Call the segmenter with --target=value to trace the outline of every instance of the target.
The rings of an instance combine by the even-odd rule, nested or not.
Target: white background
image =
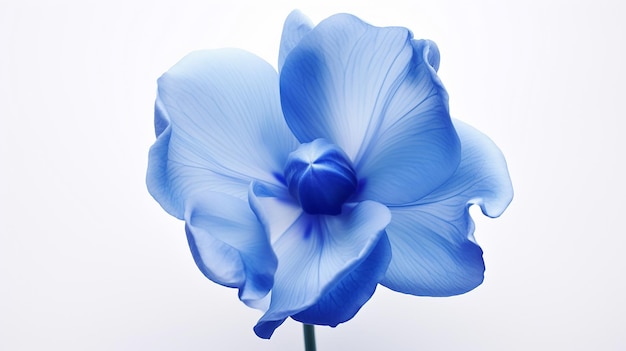
[[[416,37],[436,40],[441,52],[440,76],[448,89],[452,114],[486,132],[501,148],[507,158],[516,196],[502,218],[491,220],[472,210],[487,266],[485,284],[467,294],[451,298],[424,298],[401,295],[381,287],[354,319],[336,328],[317,327],[318,350],[513,350],[626,350],[625,218],[624,153],[626,12],[619,1],[392,1],[295,1],[224,4],[212,0],[158,1],[0,1],[0,350],[302,350],[301,326],[289,319],[268,342],[257,338],[251,330],[260,314],[237,301],[236,291],[213,284],[196,269],[188,249],[182,223],[168,216],[148,194],[144,182],[148,148],[154,140],[152,117],[157,78],[190,50],[235,46],[254,52],[275,65],[283,20],[292,9],[297,7],[317,22],[337,12],[350,12],[377,26],[398,25],[412,29]]]

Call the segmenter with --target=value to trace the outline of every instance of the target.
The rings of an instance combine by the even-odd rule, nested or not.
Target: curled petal
[[[432,204],[424,207],[415,206],[391,208],[393,219],[387,230],[392,250],[393,259],[381,284],[399,292],[423,296],[450,296],[464,293],[476,287],[483,281],[484,266],[481,248],[467,237],[474,230],[471,218],[463,216],[455,218],[458,214],[441,204]]]
[[[306,34],[312,30],[314,26],[310,19],[298,10],[294,10],[289,14],[284,23],[279,52],[278,65],[279,72],[281,70],[287,56]]]
[[[278,93],[278,75],[271,66],[259,58],[244,51],[232,49],[223,49],[194,52],[185,57],[160,78],[155,116],[155,129],[158,135],[157,141],[151,150],[147,181],[150,192],[168,212],[181,219],[185,202],[194,192],[207,190],[222,192],[245,199],[249,182],[254,179],[277,183],[276,175],[281,173],[287,154],[297,147],[297,142],[285,124],[282,116]]]
[[[257,335],[263,338],[269,338],[277,326],[290,316],[301,321],[334,326],[351,318],[372,295],[390,260],[390,252],[384,230],[390,219],[389,212],[385,206],[371,201],[345,206],[341,214],[336,216],[312,215],[300,212],[295,215],[293,211],[287,210],[293,205],[274,195],[286,194],[286,189],[274,190],[257,183],[251,186],[250,199],[252,209],[271,232],[272,245],[279,263],[274,279],[270,306],[254,328]],[[290,224],[273,216],[281,216],[285,211],[292,220]],[[276,226],[275,221],[283,225]]]
[[[242,301],[252,307],[257,307],[263,303],[258,303],[267,295],[273,284],[273,276],[277,266],[277,261],[271,247],[269,239],[263,227],[249,207],[246,201],[222,193],[204,192],[198,194],[187,201],[187,209],[185,215],[187,238],[196,264],[206,277],[219,284],[239,289],[239,296]]]
[[[335,326],[353,318],[363,304],[368,301],[373,294],[377,284],[384,275],[386,271],[388,263],[391,259],[391,249],[387,235],[381,237],[379,241],[366,260],[334,287],[321,297],[316,304],[297,314],[291,317],[303,323]]]
[[[391,243],[393,258],[382,284],[394,290],[414,295],[445,296],[461,294],[470,290],[482,283],[484,270],[482,251],[473,238],[474,224],[469,214],[469,206],[473,204],[480,205],[484,214],[493,217],[499,216],[512,200],[513,192],[505,160],[497,146],[486,136],[462,122],[454,121],[462,143],[462,158],[458,169],[450,179],[431,194],[409,205],[390,208],[393,220],[386,229]]]
[[[309,142],[318,138],[324,138],[337,145],[350,157],[360,178],[358,201],[368,199],[391,205],[403,204],[414,201],[427,194],[446,180],[458,166],[460,154],[459,142],[448,113],[447,94],[436,75],[435,68],[438,64],[438,51],[433,42],[413,40],[412,35],[407,29],[398,27],[380,28],[371,26],[350,15],[336,15],[322,22],[307,34],[288,55],[280,74],[281,103],[287,123],[300,142]]]
[[[412,42],[413,46],[419,50],[419,48],[423,47],[424,53],[424,61],[428,63],[436,73],[438,71],[440,62],[440,53],[436,43],[430,40],[424,39],[419,40],[413,39]],[[437,83],[441,85],[440,81]]]

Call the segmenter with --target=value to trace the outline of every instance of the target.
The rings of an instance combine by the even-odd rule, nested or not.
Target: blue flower
[[[484,269],[482,251],[473,238],[474,226],[467,209],[477,203],[486,216],[499,217],[513,197],[505,160],[496,146],[485,136],[465,123],[449,118],[448,95],[437,75],[439,52],[433,41],[413,39],[410,31],[401,27],[377,28],[347,14],[335,15],[314,26],[296,10],[286,19],[280,48],[278,74],[272,66],[246,51],[231,49],[199,51],[189,54],[159,79],[155,113],[156,142],[150,150],[147,183],[150,193],[168,213],[185,221],[188,241],[197,266],[213,282],[238,289],[240,301],[264,312],[254,329],[257,335],[267,339],[287,317],[306,323],[333,326],[351,319],[381,284],[393,290],[414,295],[447,296],[465,293],[482,283]]]

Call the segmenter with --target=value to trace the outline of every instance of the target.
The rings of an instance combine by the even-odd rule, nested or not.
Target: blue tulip
[[[278,70],[251,53],[234,49],[198,51],[186,56],[159,79],[155,111],[156,143],[150,148],[147,182],[150,193],[169,214],[185,221],[188,241],[197,266],[213,282],[238,289],[240,301],[264,312],[254,329],[258,337],[267,338],[289,317],[304,323],[335,326],[352,318],[380,285],[403,293],[425,296],[450,296],[467,292],[483,282],[484,266],[481,249],[473,238],[474,225],[467,209],[477,203],[486,216],[499,217],[514,195],[503,155],[489,138],[464,123],[450,118],[447,93],[438,77],[439,52],[433,41],[413,39],[410,31],[401,27],[377,28],[347,14],[334,15],[315,26],[297,10],[288,16],[284,27],[279,56]]]

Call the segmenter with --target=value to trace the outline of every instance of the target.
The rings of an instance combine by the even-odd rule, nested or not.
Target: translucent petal
[[[413,38],[412,42],[414,47],[419,49],[420,47],[424,47],[425,55],[424,59],[434,70],[436,72],[438,71],[440,62],[440,53],[436,43],[430,40],[424,39],[417,40]]]
[[[286,193],[286,189],[272,189],[255,182],[251,188],[250,203],[253,210],[264,224],[282,222],[280,226],[269,227],[273,248],[279,263],[274,279],[270,306],[255,328],[257,335],[264,338],[269,338],[275,329],[284,319],[309,309],[301,315],[302,319],[310,319],[319,324],[335,325],[352,317],[369,298],[373,292],[389,261],[389,253],[386,247],[384,229],[390,220],[389,211],[385,206],[371,201],[363,202],[356,205],[346,205],[341,214],[336,216],[316,215],[309,215],[300,211],[297,215],[293,215],[293,211],[286,211],[292,220],[289,224],[281,220],[283,209],[291,206],[288,201],[274,196]],[[320,311],[328,310],[332,303],[332,296],[341,299],[341,303],[334,306],[338,309],[331,314],[324,316]],[[350,288],[359,289],[349,294],[344,290]]]
[[[446,296],[461,294],[478,286],[483,280],[484,265],[482,257],[482,251],[473,238],[474,224],[469,214],[469,205],[478,203],[485,214],[492,217],[499,216],[512,200],[513,192],[505,161],[499,149],[487,137],[471,127],[459,121],[454,121],[462,143],[462,160],[455,174],[444,184],[431,194],[410,205],[390,208],[393,218],[387,230],[392,249],[393,258],[382,284],[394,290],[415,295]]]
[[[277,74],[271,66],[257,57],[244,51],[232,49],[223,49],[194,52],[185,57],[160,78],[155,117],[155,128],[159,136],[151,151],[148,174],[148,189],[167,211],[181,219],[185,199],[195,192],[205,190],[220,191],[245,199],[249,182],[254,179],[278,183],[286,157],[298,144],[283,120],[279,102]]]
[[[308,17],[303,14],[298,10],[294,10],[289,14],[284,23],[279,52],[278,65],[279,73],[284,63],[286,57],[305,35],[312,30],[313,24]]]
[[[263,227],[250,209],[246,201],[222,193],[210,192],[204,192],[198,194],[187,201],[185,217],[187,235],[192,254],[197,265],[206,277],[217,283],[230,287],[239,288],[239,296],[241,300],[251,306],[255,307],[257,302],[267,295],[273,284],[273,276],[277,266],[277,261],[271,247],[269,239]]]
[[[294,319],[303,323],[335,326],[351,319],[358,311],[372,296],[378,283],[384,276],[391,258],[391,248],[386,234],[380,240],[367,259],[333,288],[320,298],[316,304],[301,312],[293,316]]]
[[[453,122],[462,143],[462,160],[454,175],[437,190],[415,203],[420,204],[456,199],[456,201],[479,205],[484,214],[493,218],[500,216],[512,200],[513,196],[513,189],[505,159],[502,153],[495,143],[486,135],[466,123],[455,119]]]
[[[387,229],[392,251],[392,259],[385,277],[380,283],[394,290],[409,294],[425,296],[450,296],[464,293],[478,286],[483,280],[484,265],[480,247],[468,238],[474,228],[470,218],[459,214],[451,208],[444,208],[445,204],[438,203],[435,205],[391,208],[393,219]]]
[[[198,192],[209,191],[219,191],[240,198],[246,198],[249,183],[245,180],[219,174],[202,167],[185,164],[178,160],[186,151],[175,146],[171,147],[170,141],[172,128],[168,125],[159,136],[149,153],[148,167],[146,181],[148,189],[151,194],[167,212],[179,219],[184,219],[184,203],[188,197]]]
[[[374,199],[390,205],[404,204],[420,198],[430,192],[450,177],[458,165],[460,158],[460,144],[450,119],[447,104],[448,97],[431,64],[439,62],[438,53],[435,43],[425,40],[411,40],[413,54],[406,72],[393,94],[387,101],[384,115],[377,133],[370,141],[363,153],[362,161],[356,165],[359,176],[363,181],[360,199]]]
[[[300,142],[309,142],[317,138],[325,138],[343,149],[353,162],[360,181],[360,192],[356,200],[370,199],[387,204],[402,204],[416,200],[430,192],[446,180],[458,166],[460,151],[459,143],[448,113],[447,95],[432,65],[438,63],[438,51],[432,42],[412,40],[410,31],[400,27],[379,28],[371,26],[350,15],[336,15],[322,22],[306,35],[290,53],[286,60],[280,75],[281,102],[287,123]]]

